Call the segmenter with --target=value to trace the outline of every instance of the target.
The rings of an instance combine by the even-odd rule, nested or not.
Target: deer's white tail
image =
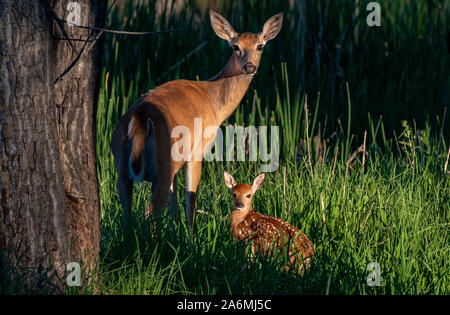
[[[154,148],[154,125],[151,119],[141,115],[133,115],[128,126],[128,136],[131,147],[128,165],[129,165],[129,173],[134,182],[140,182],[144,179],[146,166],[146,160],[145,156],[149,155],[152,156]]]

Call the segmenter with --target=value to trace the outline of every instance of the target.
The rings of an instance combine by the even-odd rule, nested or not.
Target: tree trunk
[[[26,0],[0,0],[0,233],[0,278],[11,266],[31,290],[42,290],[50,286],[61,289],[65,286],[64,272],[69,262],[82,262],[82,269],[92,270],[98,260],[100,230],[98,188],[96,169],[95,124],[99,71],[101,63],[101,43],[97,42],[93,48],[83,55],[69,72],[55,83],[56,79],[69,67],[83,47],[88,48],[91,43],[84,46],[86,38],[93,39],[98,33],[64,24],[64,29],[71,41],[62,40],[65,36],[52,19],[51,7],[59,18],[66,19],[70,12],[66,10],[69,0],[46,1]],[[80,7],[81,25],[103,27],[105,21],[106,1],[76,0]]]

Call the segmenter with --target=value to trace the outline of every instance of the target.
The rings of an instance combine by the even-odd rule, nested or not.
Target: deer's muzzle
[[[255,73],[257,68],[256,67],[253,63],[249,62],[243,67],[245,73],[248,74],[253,74]]]

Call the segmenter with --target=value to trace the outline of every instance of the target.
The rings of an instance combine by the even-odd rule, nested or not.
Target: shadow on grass
[[[280,263],[261,257],[251,262],[244,257],[244,246],[233,241],[227,224],[215,225],[196,225],[192,239],[188,237],[186,228],[183,222],[174,222],[165,211],[157,221],[155,236],[150,232],[149,223],[138,213],[133,215],[131,228],[124,234],[123,222],[119,219],[116,226],[111,225],[108,230],[103,230],[101,265],[103,283],[116,294],[257,294],[265,295],[280,294],[361,294],[365,279],[352,262],[351,255],[335,241],[326,241],[328,249],[320,243],[319,239],[325,237],[319,233],[312,235],[313,239],[318,240],[316,245],[317,253],[310,267],[302,277],[294,272],[285,272]],[[327,254],[331,251],[341,251],[334,261],[329,261]]]

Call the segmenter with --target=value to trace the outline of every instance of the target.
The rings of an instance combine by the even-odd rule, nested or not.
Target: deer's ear
[[[210,15],[211,25],[213,29],[217,36],[225,40],[229,41],[233,38],[237,36],[238,34],[233,28],[226,18],[219,14],[211,10],[210,11]]]
[[[226,185],[231,189],[233,189],[237,184],[235,180],[232,175],[231,175],[225,171],[224,172],[224,180]]]
[[[267,20],[263,27],[263,31],[261,33],[262,39],[266,42],[276,37],[280,31],[282,27],[283,17],[283,13],[279,13]]]
[[[263,185],[265,178],[265,174],[263,173],[258,176],[257,176],[253,182],[252,187],[253,191],[255,192]]]

